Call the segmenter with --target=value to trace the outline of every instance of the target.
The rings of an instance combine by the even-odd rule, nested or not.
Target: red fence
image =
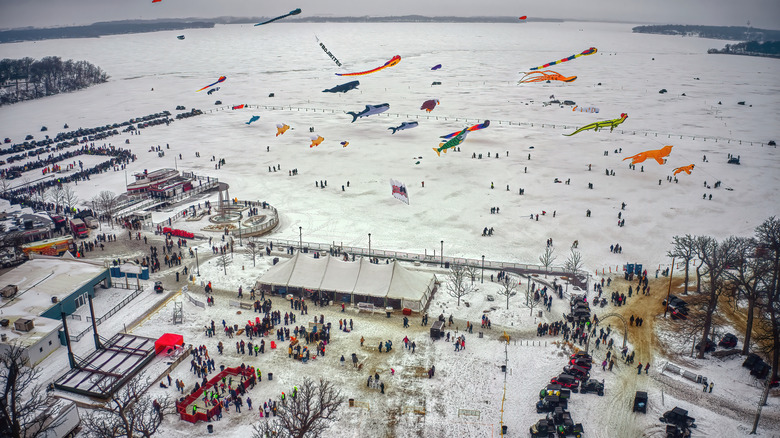
[[[255,371],[254,367],[247,367],[243,369],[236,367],[234,368],[227,368],[210,379],[207,384],[201,387],[195,392],[185,397],[182,402],[176,402],[176,407],[181,419],[190,422],[194,424],[198,421],[208,421],[208,419],[216,415],[216,406],[207,408],[207,412],[199,411],[194,414],[187,412],[187,408],[199,399],[207,389],[214,387],[219,384],[223,377],[230,375],[242,375],[247,378],[244,382],[238,382],[246,388],[255,380]]]

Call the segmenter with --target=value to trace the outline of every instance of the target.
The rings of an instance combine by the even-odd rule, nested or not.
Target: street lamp
[[[194,247],[196,259],[196,263],[197,275],[200,276],[199,268],[198,255],[198,248],[196,247],[195,249]]]
[[[302,228],[303,227],[299,226],[299,252],[302,252]]]
[[[368,233],[368,255],[370,259],[371,253],[371,233]]]
[[[445,266],[444,265],[443,258],[443,245],[444,241],[442,239],[441,242],[441,249],[440,253],[441,259],[441,267]]]
[[[244,246],[242,244],[242,236],[241,227],[242,213],[240,213],[239,218],[238,224],[239,226],[239,234],[240,246]]]
[[[485,257],[486,256],[482,255],[482,270],[481,279],[481,283],[484,283],[484,263]]]

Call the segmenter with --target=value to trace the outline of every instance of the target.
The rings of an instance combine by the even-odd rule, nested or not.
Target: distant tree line
[[[138,33],[197,28],[213,28],[215,24],[210,22],[171,21],[149,20],[143,21],[133,20],[125,21],[99,22],[84,26],[76,26],[52,28],[25,28],[0,31],[0,43],[66,38],[92,38],[107,35]]]
[[[780,58],[780,41],[768,41],[764,42],[750,41],[736,44],[728,44],[722,49],[709,49],[707,53],[716,54],[733,54],[755,56],[760,56]]]
[[[706,38],[742,41],[771,41],[780,40],[780,31],[740,26],[710,26],[688,25],[645,25],[632,28],[634,33],[642,33],[691,36]]]
[[[28,57],[20,59],[0,59],[0,105],[7,104],[80,89],[96,84],[106,82],[109,76],[98,67],[86,61],[77,61],[71,60],[63,61],[59,56],[49,56],[38,60]]]

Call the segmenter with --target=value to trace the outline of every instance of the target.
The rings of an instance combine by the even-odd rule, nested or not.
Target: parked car
[[[575,365],[587,369],[585,370],[590,370],[592,366],[592,361],[590,358],[580,357],[579,358],[571,359],[570,362],[571,365]]]
[[[544,388],[540,392],[540,400],[544,399],[547,395],[552,395],[567,399],[570,398],[571,391],[567,389],[562,389],[561,385],[555,384],[550,383]]]
[[[723,337],[718,344],[720,346],[726,348],[732,348],[736,347],[738,341],[736,336],[735,335],[731,333],[727,333],[727,334],[723,336]]]
[[[544,399],[537,402],[536,407],[537,413],[551,412],[555,410],[556,407],[560,407],[564,409],[568,409],[568,399],[563,398],[553,395],[547,395]]]
[[[163,293],[164,291],[164,289],[161,281],[156,281],[154,285],[154,291],[157,293]]]
[[[596,393],[600,396],[604,396],[604,381],[598,381],[593,379],[589,379],[580,386],[580,392],[584,394],[587,393]]]
[[[570,356],[570,359],[583,358],[584,358],[591,361],[592,363],[592,357],[588,353],[583,350],[580,350]]]
[[[551,379],[551,383],[561,385],[562,388],[570,389],[573,392],[577,393],[578,391],[580,381],[574,377],[570,375],[566,374],[560,374],[560,375]]]
[[[636,391],[633,408],[633,412],[639,412],[646,413],[648,397],[647,392],[641,391]]]
[[[669,295],[669,307],[673,307],[677,308],[682,307],[687,307],[687,302],[674,295]],[[667,305],[667,299],[662,300],[662,305],[665,306]]]
[[[687,428],[696,428],[695,419],[687,415],[689,411],[676,407],[671,410],[664,413],[659,419],[662,423],[665,423]]]
[[[583,367],[575,365],[571,365],[563,367],[563,372],[581,380],[582,381],[589,379],[589,370]]]

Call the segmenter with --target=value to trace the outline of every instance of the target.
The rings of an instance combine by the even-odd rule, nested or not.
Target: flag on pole
[[[392,195],[403,202],[405,202],[408,206],[409,202],[409,198],[408,194],[407,189],[404,183],[391,179],[390,181],[392,188]]]

